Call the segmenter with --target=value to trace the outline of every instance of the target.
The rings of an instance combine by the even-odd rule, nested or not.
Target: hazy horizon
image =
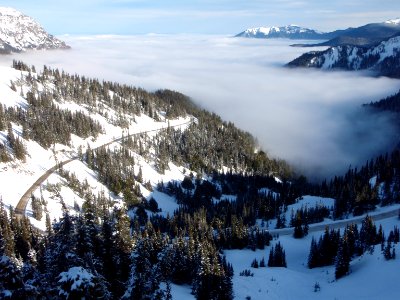
[[[174,0],[168,1],[146,0],[118,0],[114,1],[94,0],[80,1],[76,0],[64,1],[39,0],[35,1],[22,0],[18,1],[4,0],[1,5],[15,8],[32,17],[44,26],[47,31],[55,35],[68,34],[136,34],[159,33],[175,34],[179,33],[222,34],[234,35],[250,27],[271,26],[282,26],[292,24],[324,31],[330,31],[352,27],[356,27],[371,23],[383,22],[387,20],[400,17],[400,7],[396,1],[390,0],[383,0],[378,2],[374,0],[337,0],[333,1],[301,0],[282,0],[270,1],[254,0],[250,1],[236,0],[216,0],[212,1],[200,0]]]

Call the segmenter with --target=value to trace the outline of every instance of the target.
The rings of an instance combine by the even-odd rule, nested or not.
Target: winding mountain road
[[[49,169],[35,181],[32,185],[23,195],[20,199],[15,209],[15,212],[17,216],[25,215],[27,205],[31,196],[36,189],[51,175],[59,168],[75,160],[79,159],[79,156],[75,156],[57,164]],[[360,224],[365,217],[366,216],[360,216],[349,219],[339,220],[331,223],[315,224],[309,224],[309,232],[323,231],[327,227],[331,229],[336,229],[344,227],[351,224]],[[95,148],[93,150],[113,144],[121,141],[127,137],[159,131],[167,129],[168,127],[163,127],[159,128],[130,134],[125,137],[120,137],[110,141]],[[389,211],[373,214],[370,215],[374,221],[381,220],[399,215],[399,208],[397,207]],[[271,235],[292,235],[294,228],[283,228],[281,229],[273,229],[269,231]],[[194,121],[190,119],[190,121],[171,126],[168,128],[173,128],[190,124]]]
[[[51,175],[58,169],[63,166],[75,160],[79,159],[79,156],[75,156],[71,158],[61,162],[55,165],[49,169],[34,182],[22,196],[17,204],[15,209],[15,213],[17,216],[21,216],[25,215],[26,211],[27,205],[31,196],[36,189]],[[133,133],[126,136],[120,137],[112,140],[93,149],[94,150],[111,145],[111,144],[119,142],[128,137],[143,134],[160,131],[163,130],[191,124],[193,121],[193,119],[183,123],[165,127]]]

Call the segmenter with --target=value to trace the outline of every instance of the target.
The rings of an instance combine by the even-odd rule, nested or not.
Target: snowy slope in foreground
[[[234,273],[233,284],[236,299],[245,299],[248,295],[252,300],[277,299],[281,300],[298,299],[338,299],[342,300],[349,299],[366,299],[370,300],[381,299],[397,299],[399,291],[397,274],[400,267],[400,259],[386,261],[381,253],[380,245],[376,246],[373,255],[365,254],[351,262],[351,273],[347,276],[335,281],[335,267],[331,266],[312,269],[307,269],[307,261],[312,237],[319,238],[324,232],[320,231],[309,235],[302,239],[295,239],[291,236],[281,236],[279,240],[285,250],[288,268],[261,268],[255,269],[250,267],[253,258],[268,260],[270,246],[263,250],[258,250],[254,252],[250,250],[235,250],[225,251],[227,258],[234,266]],[[395,225],[400,226],[397,216],[377,223],[382,225],[385,232],[389,232]],[[249,268],[254,273],[254,277],[247,277],[239,276],[239,272]],[[320,291],[314,293],[314,285],[318,282],[320,286]],[[400,252],[400,245],[396,244],[396,253]]]

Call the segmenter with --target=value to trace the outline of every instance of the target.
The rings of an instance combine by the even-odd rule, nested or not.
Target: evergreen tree
[[[259,268],[260,266],[260,268],[265,267],[266,267],[264,256],[260,262]]]
[[[4,208],[4,205],[1,198],[0,199],[0,255],[5,255],[9,257],[15,257],[15,246],[14,233],[10,225],[9,219],[8,218],[7,213]]]
[[[320,261],[320,255],[317,243],[313,236],[311,243],[310,250],[308,258],[308,267],[311,269],[320,266],[321,262]]]
[[[347,238],[345,234],[344,236],[340,241],[338,253],[336,258],[335,271],[335,278],[338,279],[348,274],[349,270],[351,257],[350,256]]]
[[[39,198],[38,200],[33,194],[31,197],[31,203],[33,216],[36,220],[40,221],[42,219],[43,215],[43,211],[42,204]]]
[[[162,299],[163,295],[163,291],[160,288],[161,275],[159,262],[152,261],[152,255],[153,247],[149,237],[139,239],[132,253],[132,257],[131,272],[126,291],[122,298],[123,299],[136,299],[140,300],[155,299]]]
[[[256,268],[260,267],[259,266],[259,264],[257,260],[258,259],[254,259],[251,264],[251,267]]]
[[[388,239],[386,246],[384,247],[383,254],[386,260],[396,259],[395,258],[395,248],[391,241],[389,240]]]
[[[286,255],[284,250],[279,241],[275,246],[276,247],[271,247],[270,253],[269,255],[268,266],[271,267],[287,267],[286,260]]]
[[[373,250],[373,245],[376,245],[378,242],[376,227],[371,217],[367,215],[363,220],[359,235],[360,241],[360,245],[363,252],[367,251],[372,252]]]
[[[103,282],[89,271],[82,267],[72,267],[65,272],[60,273],[58,277],[58,294],[61,299],[110,299],[111,296]]]

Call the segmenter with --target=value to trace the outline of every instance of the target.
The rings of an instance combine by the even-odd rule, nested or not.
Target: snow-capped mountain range
[[[274,26],[270,27],[266,27],[250,28],[236,35],[236,37],[269,38],[280,38],[303,39],[314,39],[318,38],[323,33],[318,31],[308,28],[301,27],[296,25],[289,25],[285,26],[277,27]]]
[[[293,25],[278,27],[261,27],[248,29],[236,35],[236,37],[255,38],[263,38],[267,39],[274,38],[302,39],[317,40],[327,40],[326,42],[315,44],[307,44],[293,45],[296,46],[308,47],[319,46],[330,46],[349,45],[368,46],[375,45],[386,39],[391,37],[400,32],[400,18],[398,18],[379,23],[371,23],[358,27],[341,30],[337,30],[330,32],[322,32],[314,29],[299,27],[301,26]]]
[[[296,25],[287,25],[289,26],[274,27],[276,26],[270,27],[265,27],[251,28],[244,31],[236,35],[236,37],[259,38],[279,38],[302,39],[318,39],[323,33],[312,29],[306,28],[301,27]]]
[[[344,45],[335,47],[331,47],[324,51],[314,51],[306,53],[292,61],[287,65],[297,67],[309,67],[325,69],[363,70],[370,70],[375,71],[380,75],[400,78],[400,34],[397,35],[382,42],[375,46],[367,47],[360,47],[352,45]]]
[[[47,33],[42,26],[30,17],[12,8],[4,7],[0,7],[0,53],[21,52],[30,49],[65,49],[70,48],[64,42]]]

